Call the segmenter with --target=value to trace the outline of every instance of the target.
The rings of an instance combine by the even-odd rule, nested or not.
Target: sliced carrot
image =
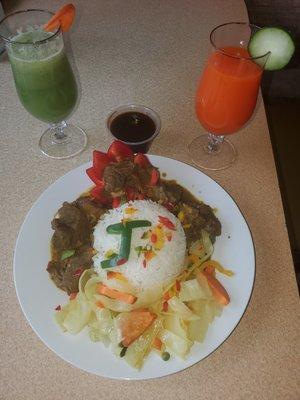
[[[119,320],[123,346],[127,347],[134,341],[144,333],[147,328],[151,325],[156,318],[156,315],[149,311],[141,311],[135,310],[137,311],[122,314]]]
[[[133,304],[137,299],[134,295],[127,293],[121,292],[117,290],[110,288],[105,285],[101,283],[98,283],[96,291],[100,294],[106,296],[113,299],[116,299],[129,304]]]
[[[108,273],[107,271],[107,279],[115,279],[120,280],[125,282],[129,282],[127,280],[122,273],[113,271],[109,271]]]
[[[215,277],[215,267],[212,265],[207,265],[204,270],[206,272],[211,275]]]
[[[201,272],[199,272],[199,274],[203,274],[205,276],[215,298],[220,304],[225,305],[229,304],[230,300],[230,298],[226,290],[220,282],[213,276],[209,273],[205,271]]]
[[[162,345],[162,341],[157,337],[156,336],[153,343],[153,347],[159,351],[161,351]]]
[[[168,290],[163,296],[163,298],[166,302],[167,301],[171,298],[171,296],[169,292]]]
[[[75,15],[75,8],[73,4],[69,3],[58,10],[55,14],[44,26],[44,30],[49,31],[51,31],[55,29],[60,25],[61,28],[63,32],[67,32],[70,28],[73,22]]]

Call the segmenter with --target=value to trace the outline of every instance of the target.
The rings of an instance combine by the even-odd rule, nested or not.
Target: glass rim
[[[61,31],[61,25],[59,24],[55,32],[50,36],[44,39],[33,42],[28,42],[26,43],[13,40],[7,37],[0,34],[0,38],[6,42],[8,43],[12,43],[26,45],[32,45],[41,44],[46,42],[57,36]],[[9,14],[0,20],[0,25],[3,23],[9,18],[17,14],[25,13],[30,12],[41,12],[48,13],[51,17],[52,15],[53,17],[54,13],[48,10],[42,9],[27,9],[23,10],[19,10]]]
[[[269,55],[270,55],[271,52],[269,51],[264,54],[254,57],[248,56],[250,57],[240,56],[235,56],[226,52],[226,51],[219,47],[214,43],[213,36],[214,32],[220,28],[229,25],[245,25],[259,29],[263,29],[260,26],[246,22],[238,22],[232,21],[234,22],[229,22],[221,24],[217,26],[210,32],[210,37],[209,35],[211,45],[218,51],[224,55],[228,56],[229,57],[242,60],[242,59],[247,60],[255,60],[263,58]]]
[[[106,127],[109,132],[112,136],[114,138],[121,141],[129,146],[140,145],[147,143],[154,140],[154,139],[159,133],[161,129],[161,120],[159,114],[155,111],[147,106],[135,104],[126,104],[118,107],[109,114],[106,120]],[[118,116],[122,114],[130,111],[134,111],[144,113],[149,116],[150,116],[153,121],[155,125],[155,130],[153,134],[149,138],[142,141],[132,142],[119,139],[112,133],[110,128],[113,120]]]

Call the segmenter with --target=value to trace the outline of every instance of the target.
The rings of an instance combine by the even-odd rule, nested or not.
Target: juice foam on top
[[[44,31],[41,26],[28,26],[25,31],[19,30],[17,35],[13,36],[11,39],[11,44],[9,48],[10,57],[12,56],[23,61],[38,61],[43,60],[56,54],[62,50],[63,44],[62,36],[58,35],[44,42],[40,42],[51,37],[53,33]]]

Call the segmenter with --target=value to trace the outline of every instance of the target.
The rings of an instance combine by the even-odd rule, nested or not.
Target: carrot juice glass
[[[210,133],[199,136],[190,143],[189,150],[193,161],[202,168],[213,170],[221,170],[230,166],[236,159],[236,150],[233,145],[225,136],[233,134],[241,129],[251,117],[255,107],[263,70],[268,57],[269,53],[253,58],[249,55],[247,48],[252,35],[260,28],[247,23],[227,23],[217,27],[210,33],[210,39],[212,50],[199,81],[196,94],[195,108],[197,117],[203,127]]]

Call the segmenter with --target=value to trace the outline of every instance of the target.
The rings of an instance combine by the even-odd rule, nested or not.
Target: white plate
[[[68,297],[55,286],[49,278],[46,268],[50,255],[49,243],[52,235],[51,220],[58,209],[64,201],[73,201],[92,184],[84,171],[91,163],[81,166],[71,171],[56,181],[42,194],[29,211],[21,228],[16,244],[14,258],[14,277],[16,290],[21,307],[31,327],[46,345],[64,360],[77,367],[92,373],[106,377],[120,379],[147,379],[165,376],[182,370],[202,360],[219,347],[228,337],[240,321],[248,304],[252,292],[255,275],[255,252],[249,228],[238,207],[228,193],[214,181],[203,173],[188,165],[172,159],[156,156],[149,156],[152,163],[167,174],[167,178],[176,180],[194,194],[212,207],[217,208],[217,215],[222,225],[222,235],[216,240],[213,258],[220,261],[224,266],[234,270],[235,274],[232,278],[220,277],[231,297],[231,302],[224,310],[222,316],[216,319],[209,328],[205,342],[201,344],[195,344],[186,360],[173,357],[166,363],[156,354],[150,354],[141,371],[134,370],[122,360],[118,359],[100,343],[94,343],[89,340],[86,330],[75,336],[62,333],[53,320],[54,309],[57,305],[66,303]]]

